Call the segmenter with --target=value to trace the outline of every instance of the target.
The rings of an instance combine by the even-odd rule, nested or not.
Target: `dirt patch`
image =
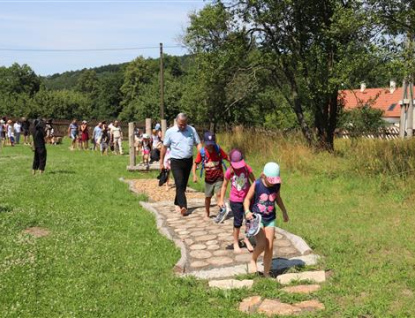
[[[132,180],[134,183],[134,187],[137,192],[141,193],[146,194],[151,202],[168,201],[173,201],[175,197],[175,187],[170,187],[168,188],[164,185],[159,187],[157,179],[138,179],[136,180]],[[204,199],[204,194],[196,191],[192,189],[188,188],[186,195],[187,199]]]
[[[44,236],[48,236],[50,233],[50,231],[48,229],[39,227],[31,227],[24,230],[23,233],[32,235],[33,236],[37,238],[44,237]]]

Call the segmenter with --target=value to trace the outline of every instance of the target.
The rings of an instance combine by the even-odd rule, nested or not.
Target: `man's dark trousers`
[[[182,208],[183,207],[187,209],[187,200],[185,194],[189,178],[193,163],[193,158],[191,157],[189,158],[181,159],[177,159],[171,158],[171,170],[175,181],[176,189],[176,194],[174,204]]]

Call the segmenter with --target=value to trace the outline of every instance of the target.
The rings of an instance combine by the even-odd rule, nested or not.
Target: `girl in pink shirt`
[[[233,149],[229,154],[231,166],[225,171],[224,180],[221,190],[221,195],[218,204],[220,207],[224,207],[224,199],[228,183],[231,182],[230,201],[230,206],[234,216],[234,220],[233,239],[234,237],[233,247],[235,253],[240,253],[241,249],[239,243],[239,237],[240,229],[243,223],[244,211],[243,202],[249,190],[251,182],[255,182],[255,177],[250,166],[245,163],[242,153],[237,149]],[[244,237],[244,242],[248,250],[252,253],[253,248],[247,237]]]

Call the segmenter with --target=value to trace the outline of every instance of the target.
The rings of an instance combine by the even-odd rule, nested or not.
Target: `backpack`
[[[202,177],[204,168],[205,168],[206,156],[206,152],[204,147],[202,147],[200,151],[200,152],[202,159],[202,165],[200,173],[200,177]],[[220,162],[224,168],[225,172],[227,170],[227,166],[226,165],[222,159],[219,145],[216,144],[215,147],[215,151],[217,152],[219,159],[220,157]]]

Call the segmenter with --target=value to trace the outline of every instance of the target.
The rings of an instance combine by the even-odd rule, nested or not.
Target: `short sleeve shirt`
[[[205,156],[205,164],[204,168],[205,172],[205,183],[213,183],[220,180],[223,180],[224,176],[222,165],[222,160],[228,160],[227,154],[219,147],[220,157],[216,148],[212,153],[208,152],[206,148],[204,148]],[[199,165],[202,161],[202,156],[200,152],[199,151],[194,162]]]
[[[95,140],[99,140],[97,139],[101,138],[102,134],[102,129],[98,126],[97,125],[94,129],[94,132]]]
[[[225,174],[225,178],[231,182],[230,201],[235,202],[243,202],[249,190],[250,186],[249,176],[252,172],[252,168],[248,165],[240,169],[235,169],[231,167],[228,168]]]
[[[193,157],[193,147],[200,143],[200,139],[195,129],[191,126],[187,125],[183,131],[179,130],[178,126],[174,126],[168,129],[165,136],[163,144],[171,149],[171,159],[185,159]]]
[[[15,122],[14,127],[15,132],[19,134],[20,132],[21,134],[21,125],[20,123],[16,123]]]
[[[257,179],[255,182],[255,189],[254,200],[252,208],[253,212],[261,214],[262,218],[265,222],[269,222],[276,219],[276,215],[275,204],[277,195],[280,190],[281,185],[279,184],[274,185],[271,187],[266,187],[263,183],[261,179]]]
[[[121,127],[117,127],[113,126],[111,129],[111,133],[112,133],[114,138],[120,138],[121,136]]]
[[[78,133],[78,128],[77,124],[75,124],[71,123],[69,127],[70,129],[70,133],[72,136],[76,136]]]

